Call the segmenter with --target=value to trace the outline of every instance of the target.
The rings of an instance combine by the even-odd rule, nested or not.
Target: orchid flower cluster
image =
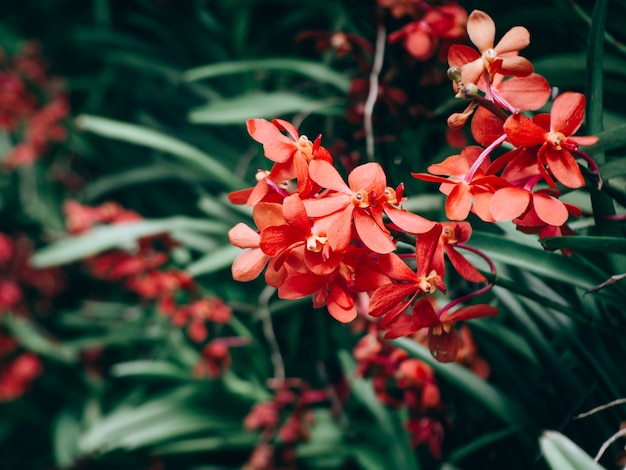
[[[530,34],[526,28],[519,26],[512,28],[495,44],[495,23],[486,13],[476,10],[469,15],[467,26],[469,38],[478,50],[462,45],[452,45],[448,52],[449,74],[459,98],[472,100],[464,112],[452,114],[447,122],[451,128],[461,128],[473,114],[470,131],[479,146],[469,146],[440,163],[429,166],[428,173],[414,173],[415,178],[440,183],[440,191],[447,196],[445,208],[447,217],[452,220],[464,221],[471,211],[485,222],[512,221],[521,232],[538,234],[542,237],[568,235],[573,233],[566,223],[570,215],[581,216],[580,209],[559,199],[558,183],[570,189],[584,187],[585,179],[576,159],[580,158],[587,162],[591,179],[601,186],[597,165],[590,157],[577,148],[581,145],[592,145],[599,140],[594,136],[574,136],[584,122],[585,96],[574,92],[563,92],[554,99],[550,112],[528,117],[522,112],[539,109],[547,103],[551,95],[551,88],[546,79],[533,71],[533,64],[518,53],[530,43]],[[496,156],[494,151],[505,145],[509,146],[503,154]]]
[[[218,296],[201,296],[193,279],[184,271],[168,266],[171,257],[170,250],[178,244],[167,233],[139,238],[135,250],[118,249],[94,255],[83,261],[93,277],[109,282],[120,282],[126,290],[135,294],[146,303],[154,303],[162,314],[170,319],[172,325],[185,330],[188,337],[192,342],[202,345],[201,358],[193,371],[199,376],[218,377],[231,363],[229,347],[246,345],[245,339],[234,337],[220,337],[217,333],[232,319],[232,309]],[[114,202],[107,202],[95,207],[86,206],[69,199],[64,206],[68,231],[73,234],[83,234],[99,226],[120,224],[142,220],[141,215]]]
[[[63,141],[67,138],[63,121],[69,113],[68,101],[58,81],[46,75],[46,65],[39,53],[39,45],[35,42],[23,43],[16,55],[9,55],[0,49],[0,132],[7,133],[12,144],[11,148],[3,158],[1,166],[10,169],[20,166],[30,165],[42,157],[54,143]]]
[[[259,170],[255,187],[230,193],[230,202],[253,206],[253,215],[258,231],[240,222],[228,233],[232,244],[247,250],[234,261],[232,270],[235,280],[248,281],[257,278],[265,268],[265,282],[277,289],[279,298],[294,299],[312,295],[314,307],[326,306],[330,314],[340,322],[351,322],[360,314],[378,323],[388,338],[412,334],[422,328],[428,328],[431,334],[431,351],[441,360],[454,360],[458,346],[458,339],[452,326],[455,321],[496,314],[497,310],[487,305],[451,309],[470,297],[457,299],[438,311],[424,299],[438,291],[445,293],[445,258],[449,259],[455,270],[469,282],[485,284],[488,279],[461,254],[463,250],[470,250],[487,260],[483,254],[465,244],[472,233],[469,223],[438,223],[403,209],[404,193],[402,184],[395,188],[388,186],[384,171],[378,163],[367,163],[356,167],[349,174],[346,182],[332,164],[332,155],[321,144],[321,136],[311,141],[287,121],[254,119],[247,122],[249,134],[264,147],[265,156],[275,163],[270,171]],[[415,247],[415,255],[395,253],[398,240],[411,240]],[[412,305],[412,315],[403,315]]]
[[[326,306],[333,318],[349,323],[360,314],[376,322],[387,338],[411,335],[424,328],[429,331],[429,349],[438,360],[454,361],[460,344],[454,322],[498,314],[496,308],[485,304],[459,305],[489,289],[493,283],[462,254],[469,251],[483,260],[495,276],[495,267],[485,254],[467,244],[473,228],[466,220],[471,212],[487,223],[512,220],[521,231],[547,236],[572,233],[566,224],[570,215],[579,215],[581,210],[560,200],[556,182],[573,189],[586,184],[576,158],[587,160],[594,175],[598,171],[592,159],[578,150],[578,145],[592,145],[598,138],[573,136],[583,123],[585,100],[583,94],[566,92],[555,99],[550,113],[529,118],[521,112],[540,109],[550,99],[551,89],[546,79],[534,73],[532,63],[518,52],[529,44],[529,31],[521,25],[513,28],[495,45],[495,23],[485,12],[474,10],[467,19],[467,34],[478,49],[456,44],[449,47],[449,74],[458,97],[472,100],[465,111],[451,115],[448,121],[450,127],[460,129],[472,115],[472,135],[481,146],[468,146],[459,153],[429,167],[427,173],[412,173],[414,178],[440,183],[440,189],[447,197],[445,207],[449,222],[435,222],[403,209],[404,185],[389,186],[383,168],[373,161],[353,168],[345,181],[332,164],[332,155],[321,143],[321,135],[312,141],[285,120],[252,119],[246,124],[251,137],[263,145],[264,156],[274,163],[270,170],[258,170],[256,186],[229,194],[232,203],[252,206],[256,230],[240,222],[228,233],[232,244],[248,250],[235,259],[232,269],[234,278],[243,282],[257,278],[265,268],[265,282],[277,289],[279,298],[294,299],[312,295],[314,307]],[[482,287],[439,308],[432,298],[436,292],[446,293],[446,258],[461,277]],[[415,254],[397,253],[397,242],[414,242]],[[495,159],[493,151],[506,143],[511,149]]]

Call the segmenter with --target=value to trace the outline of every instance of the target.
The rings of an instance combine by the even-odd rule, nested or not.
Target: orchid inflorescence
[[[416,179],[440,183],[440,191],[447,196],[445,210],[449,221],[435,222],[403,209],[404,185],[390,186],[382,166],[373,161],[353,168],[345,181],[333,165],[333,155],[321,144],[321,135],[311,141],[286,120],[250,119],[247,124],[249,135],[263,146],[265,157],[274,163],[270,170],[258,170],[256,186],[229,194],[231,203],[252,206],[256,230],[240,222],[228,232],[232,244],[247,250],[234,261],[232,270],[235,280],[250,281],[265,271],[265,282],[276,289],[281,299],[295,299],[312,295],[315,308],[324,306],[339,322],[351,322],[359,316],[373,322],[386,338],[412,335],[423,328],[429,332],[429,349],[439,361],[454,361],[459,344],[454,322],[497,315],[496,307],[484,304],[462,304],[493,287],[496,268],[485,254],[467,244],[473,230],[467,219],[471,212],[485,222],[513,221],[520,231],[548,236],[572,233],[566,224],[570,215],[580,215],[580,209],[560,200],[556,182],[573,189],[586,184],[576,158],[587,160],[591,174],[598,174],[592,159],[578,150],[578,145],[592,145],[598,138],[572,136],[582,125],[586,98],[580,93],[564,92],[554,99],[551,112],[528,117],[523,112],[540,108],[548,102],[552,91],[546,79],[533,72],[533,64],[518,52],[529,44],[529,31],[520,26],[512,28],[495,44],[495,23],[486,13],[476,10],[467,19],[467,35],[478,50],[457,43],[448,47],[449,74],[457,97],[471,100],[466,110],[450,116],[449,127],[460,128],[473,116],[470,129],[478,144],[465,147],[460,153],[428,167],[428,173],[412,173]],[[478,288],[440,308],[433,300],[435,292],[446,293],[446,259],[460,276]],[[415,254],[398,253],[398,243],[413,243]],[[470,260],[482,259],[491,275],[484,275]],[[507,151],[496,157],[496,149],[506,146]]]

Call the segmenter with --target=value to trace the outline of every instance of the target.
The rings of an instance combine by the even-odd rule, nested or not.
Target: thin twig
[[[373,120],[373,112],[379,92],[379,76],[383,65],[386,37],[386,30],[383,22],[379,20],[375,47],[374,60],[369,79],[369,92],[364,107],[364,128],[366,136],[366,153],[368,161],[374,161],[374,143]]]
[[[598,463],[606,451],[615,441],[621,437],[626,437],[626,427],[618,431],[614,434],[606,441],[605,441],[600,449],[594,459]]]
[[[594,408],[586,412],[580,414],[574,417],[574,419],[581,419],[592,415],[598,412],[609,408],[615,406],[622,404],[626,404],[626,398],[622,398],[615,400],[603,405]]]
[[[271,360],[274,368],[274,380],[282,382],[285,380],[285,368],[284,363],[273,327],[272,321],[269,308],[269,301],[277,289],[268,285],[262,292],[259,297],[258,306],[258,311],[262,322],[264,335],[270,347]]]

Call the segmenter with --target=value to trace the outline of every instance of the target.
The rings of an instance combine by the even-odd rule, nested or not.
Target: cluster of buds
[[[46,67],[40,56],[37,44],[30,42],[22,45],[21,49],[11,57],[0,50],[0,130],[9,134],[14,145],[3,158],[2,165],[8,168],[32,164],[48,151],[51,143],[65,141],[66,133],[63,122],[69,111],[67,99],[58,83],[45,74]]]
[[[58,269],[54,268],[38,270],[32,268],[28,262],[33,250],[30,240],[24,236],[13,237],[0,233],[0,324],[2,317],[10,313],[21,316],[43,315],[49,310],[50,302],[64,290],[63,277]],[[22,350],[14,337],[0,325],[0,402],[13,400],[19,397],[27,390],[34,379],[42,373],[44,367],[37,355]]]
[[[93,277],[110,282],[118,282],[145,302],[154,302],[162,314],[169,317],[174,326],[185,329],[189,339],[198,344],[208,343],[203,346],[201,358],[195,370],[196,375],[218,376],[230,363],[229,346],[240,345],[237,338],[218,338],[217,333],[222,325],[229,323],[232,317],[232,310],[221,298],[214,296],[199,296],[198,287],[192,278],[184,271],[167,265],[171,261],[170,250],[178,245],[167,233],[139,238],[133,250],[118,249],[94,255],[83,260]],[[95,207],[86,206],[74,201],[66,201],[64,208],[67,228],[70,233],[79,234],[85,233],[97,226],[120,224],[142,220],[138,213],[126,209],[114,202],[107,202]],[[209,331],[209,325],[216,331]]]
[[[408,53],[416,59],[422,61],[428,60],[436,54],[438,50],[446,51],[446,46],[465,37],[465,27],[467,19],[467,12],[460,6],[453,2],[440,5],[432,5],[424,1],[386,0],[378,0],[378,4],[389,11],[392,16],[396,18],[408,17],[412,20],[398,30],[390,34],[388,38],[390,43],[401,42]]]
[[[0,329],[0,403],[14,400],[20,397],[27,391],[31,384],[43,371],[43,366],[40,360],[35,354],[21,351],[16,341],[9,335],[5,333]]]
[[[441,360],[453,360],[458,341],[452,325],[458,320],[495,315],[497,311],[488,305],[463,307],[451,312],[452,308],[471,297],[457,298],[437,313],[421,299],[439,292],[445,293],[445,258],[449,259],[454,269],[467,281],[485,284],[488,280],[462,255],[461,250],[469,250],[489,261],[482,253],[464,244],[472,234],[469,223],[438,223],[402,209],[404,186],[388,187],[384,171],[378,163],[369,163],[355,167],[349,174],[347,184],[332,164],[332,156],[321,144],[321,136],[312,142],[287,121],[254,119],[247,122],[251,137],[264,145],[265,156],[275,164],[270,171],[258,170],[256,186],[229,194],[231,202],[253,206],[253,215],[258,231],[242,223],[232,228],[229,233],[231,244],[247,250],[234,261],[232,270],[235,280],[249,281],[258,277],[265,267],[265,282],[277,289],[279,298],[294,299],[312,295],[315,308],[325,306],[333,317],[342,322],[350,322],[357,317],[357,297],[364,294],[370,299],[366,314],[380,319],[381,330],[389,330],[389,336],[409,335],[423,328],[429,328],[433,337],[433,354]],[[407,241],[415,246],[415,255],[395,253],[397,240]],[[470,295],[474,296],[492,285],[488,284]],[[410,308],[412,315],[403,315]]]
[[[264,470],[270,468],[295,468],[296,456],[294,451],[296,444],[309,440],[309,429],[314,423],[314,415],[313,406],[328,401],[328,392],[311,389],[308,384],[299,379],[285,379],[277,382],[272,399],[268,401],[256,404],[245,418],[243,424],[246,429],[252,431],[260,431],[259,440],[248,461],[243,468],[247,470]]]
[[[453,128],[461,128],[472,115],[471,129],[473,137],[480,146],[469,146],[440,163],[429,166],[428,173],[414,173],[415,178],[440,183],[440,191],[446,195],[446,215],[450,220],[464,221],[471,211],[485,222],[512,221],[522,232],[538,234],[542,237],[573,234],[566,223],[570,215],[580,216],[580,209],[559,199],[557,183],[573,189],[585,186],[585,180],[576,158],[585,160],[596,183],[601,184],[597,166],[589,156],[578,150],[579,145],[593,145],[599,138],[592,136],[573,136],[581,126],[584,118],[585,98],[581,93],[567,92],[559,94],[554,100],[549,114],[536,114],[531,120],[522,111],[537,110],[546,104],[551,94],[550,86],[545,78],[535,73],[531,61],[517,54],[531,42],[528,30],[520,25],[510,29],[495,46],[495,23],[486,13],[476,10],[468,18],[468,36],[479,51],[467,46],[453,45],[448,52],[449,74],[458,97],[471,100],[465,111],[451,115],[447,123]],[[494,151],[506,143],[513,148],[496,157]]]

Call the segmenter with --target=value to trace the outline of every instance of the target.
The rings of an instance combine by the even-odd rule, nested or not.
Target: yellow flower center
[[[436,290],[436,286],[435,281],[437,277],[437,274],[435,270],[433,270],[426,276],[424,276],[419,279],[418,286],[425,294],[429,294],[434,292]]]
[[[313,159],[313,155],[312,153],[313,147],[313,143],[309,140],[307,136],[301,135],[297,142],[297,146],[300,151],[307,159],[309,161]]]
[[[315,252],[317,253],[322,251],[324,246],[328,240],[324,233],[315,233],[311,235],[306,239],[306,247],[308,251]]]
[[[455,236],[454,231],[451,227],[444,227],[442,231],[442,233],[440,237],[444,244],[450,244],[458,242]]]
[[[384,195],[388,203],[392,205],[397,205],[398,203],[396,191],[391,187],[386,187],[384,193]]]
[[[444,333],[448,333],[452,330],[454,323],[449,321],[432,327],[432,334],[436,336],[440,336]]]
[[[363,190],[359,190],[359,191],[353,193],[351,200],[353,205],[354,205],[360,208],[365,208],[369,207],[369,199],[368,194],[367,192]]]
[[[562,145],[566,140],[566,138],[564,134],[559,132],[551,132],[547,134],[546,140],[549,144],[550,143],[555,150],[560,150],[562,149]]]
[[[481,55],[486,64],[487,65],[492,63],[498,56],[497,52],[492,48],[485,50]]]

